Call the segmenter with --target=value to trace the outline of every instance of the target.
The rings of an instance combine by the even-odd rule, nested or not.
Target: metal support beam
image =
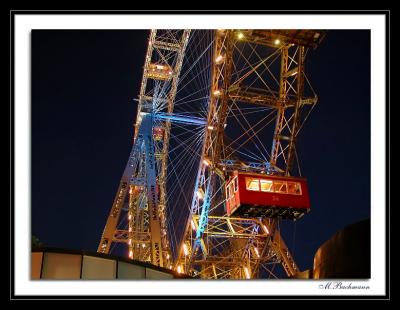
[[[148,45],[139,97],[133,145],[129,161],[126,167],[98,248],[99,252],[108,253],[112,242],[123,242],[128,244],[129,257],[148,262],[161,266],[170,265],[171,255],[166,224],[165,196],[166,192],[165,184],[170,124],[176,92],[184,55],[189,38],[190,30],[184,30],[180,32],[169,30],[151,30]],[[161,144],[162,152],[155,148],[156,143],[153,138],[154,116],[155,108],[158,112],[167,113],[156,120],[164,123],[164,140],[156,144],[158,149]],[[154,87],[156,79],[158,84],[169,91],[155,96]],[[129,229],[122,234],[118,227],[121,221],[128,221]],[[122,214],[122,207],[129,196],[129,211]]]
[[[201,125],[203,126],[207,124],[207,122],[205,119],[197,117],[188,117],[177,115],[175,115],[171,113],[154,113],[154,118],[158,120],[162,120],[166,121],[166,120],[178,123],[186,124],[191,125]]]

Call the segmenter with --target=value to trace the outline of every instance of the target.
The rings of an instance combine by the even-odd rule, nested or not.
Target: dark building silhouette
[[[368,219],[348,226],[338,232],[321,246],[315,254],[314,260],[313,279],[366,279],[370,278],[370,219]]]

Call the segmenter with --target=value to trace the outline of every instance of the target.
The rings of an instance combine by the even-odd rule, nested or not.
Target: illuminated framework
[[[184,56],[190,33],[186,30],[162,31],[153,29],[150,36],[138,106],[134,144],[98,248],[98,252],[109,253],[112,243],[122,242],[128,245],[130,258],[151,262],[156,265],[172,268],[173,260],[169,243],[166,221],[166,194],[167,162],[171,121],[204,126],[204,136],[189,216],[174,264],[175,270],[204,278],[256,278],[266,274],[275,277],[269,266],[280,263],[288,276],[294,276],[299,270],[281,236],[277,219],[263,218],[236,218],[227,216],[224,207],[226,197],[223,189],[230,172],[238,170],[290,176],[298,159],[295,146],[298,133],[318,100],[304,72],[306,50],[317,46],[324,36],[322,31],[300,30],[215,30],[211,82],[209,93],[207,119],[181,117],[172,113]],[[273,110],[274,116],[267,123],[275,122],[271,153],[266,161],[251,162],[238,159],[233,149],[226,141],[224,131],[235,108],[239,111],[239,103]],[[240,45],[245,43],[251,46],[266,46],[272,53],[254,65],[244,49],[240,49]],[[271,87],[265,77],[258,69],[268,70],[278,87]],[[279,57],[280,69],[278,74],[273,74],[268,65]],[[248,65],[245,69],[237,70],[236,60],[238,52]],[[258,87],[245,86],[246,79],[254,75],[259,81]],[[250,139],[258,133],[253,127],[244,132]],[[128,221],[126,229],[117,228],[120,219]],[[312,96],[305,95],[305,86],[312,90]]]
[[[205,278],[258,278],[262,272],[272,273],[268,265],[280,262],[288,276],[294,276],[299,270],[277,228],[277,220],[264,218],[228,218],[223,207],[225,199],[223,189],[227,173],[236,168],[289,176],[292,170],[296,152],[295,145],[297,135],[308,115],[302,115],[308,106],[310,112],[317,101],[316,95],[306,98],[304,94],[305,78],[304,67],[306,47],[315,47],[323,37],[322,32],[307,30],[282,31],[278,30],[217,30],[215,37],[213,75],[207,124],[208,130],[206,135],[196,183],[193,196],[192,207],[176,268],[179,271]],[[229,150],[224,147],[224,132],[229,111],[236,102],[266,106],[276,111],[276,121],[270,158],[262,168],[254,165],[236,163],[229,158]],[[232,74],[235,64],[234,53],[238,42],[272,47],[271,57],[267,57],[255,66],[251,66],[232,82]],[[261,66],[268,68],[267,61],[274,55],[280,56],[281,61],[279,77],[274,80],[279,82],[277,91],[271,88],[257,70]],[[264,87],[253,89],[240,83],[252,74],[256,74]]]
[[[166,188],[166,172],[168,153],[170,125],[176,92],[184,55],[191,30],[152,30],[150,34],[139,98],[133,147],[115,198],[97,252],[109,253],[113,243],[126,243],[129,248],[129,257],[133,259],[150,262],[159,266],[171,266],[171,254],[167,231],[165,206]],[[122,214],[127,223],[126,229],[117,229]]]

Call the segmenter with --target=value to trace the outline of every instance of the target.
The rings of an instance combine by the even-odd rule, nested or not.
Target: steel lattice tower
[[[150,262],[159,266],[167,266],[171,264],[171,255],[166,225],[165,202],[165,184],[170,122],[167,116],[165,122],[158,128],[162,133],[159,138],[153,139],[155,124],[151,113],[156,110],[167,115],[172,112],[182,63],[189,36],[191,30],[173,31],[151,30],[139,98],[138,110],[135,127],[134,144],[111,210],[97,252],[108,253],[112,243],[119,242],[128,244],[130,258]],[[128,222],[128,230],[122,230],[116,229],[123,209],[127,210],[124,215]]]
[[[150,262],[203,278],[256,278],[269,271],[268,264],[281,264],[288,276],[294,276],[299,270],[280,233],[277,219],[261,217],[253,218],[229,217],[224,209],[225,193],[223,189],[229,173],[235,170],[256,171],[273,175],[289,176],[300,173],[294,168],[297,161],[296,138],[310,112],[318,101],[305,73],[305,62],[308,49],[317,47],[324,36],[324,31],[306,30],[215,30],[214,35],[207,118],[183,117],[174,114],[174,102],[186,49],[190,34],[190,30],[152,30],[150,36],[139,100],[133,147],[97,251],[108,254],[112,243],[120,242],[128,244],[130,258]],[[171,121],[204,126],[201,154],[186,227],[174,261],[168,238],[166,204],[167,188],[166,184]],[[234,109],[240,110],[239,106],[259,106],[273,111],[269,124],[273,121],[272,145],[268,160],[264,162],[250,162],[239,159],[226,139],[225,133]],[[257,47],[264,48],[269,52],[255,65],[251,64]],[[117,229],[117,225],[123,216],[127,223],[127,229]],[[279,58],[279,72],[272,72],[272,65]],[[243,132],[251,138],[258,134],[253,127],[249,132]],[[238,58],[246,64],[245,69],[238,70]],[[250,77],[257,79],[257,87],[247,83]],[[264,72],[269,72],[269,81],[264,76]],[[247,51],[243,44],[251,47]]]

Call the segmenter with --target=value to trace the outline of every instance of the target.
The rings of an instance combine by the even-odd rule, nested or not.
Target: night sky
[[[136,109],[136,104],[133,100],[138,97],[149,31],[69,31],[33,30],[32,35],[32,232],[47,246],[81,250],[96,251],[116,191],[131,148]],[[308,178],[312,207],[312,211],[295,224],[283,224],[282,232],[301,270],[311,268],[315,252],[321,244],[344,226],[370,217],[370,31],[335,31],[331,30],[319,48],[307,56],[306,71],[319,98],[319,102],[302,131],[297,144],[303,176]]]

